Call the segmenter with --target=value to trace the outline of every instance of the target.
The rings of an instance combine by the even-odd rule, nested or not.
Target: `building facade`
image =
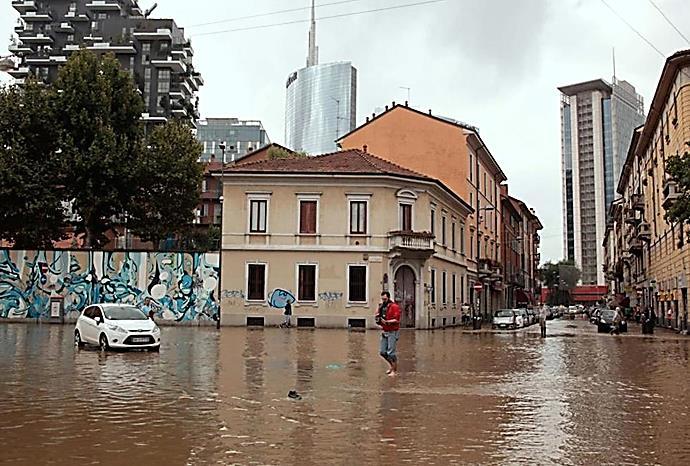
[[[607,83],[601,79],[560,87],[561,100],[562,183],[563,207],[564,255],[566,259],[573,260],[582,272],[582,283],[587,284],[604,284],[603,268],[604,258],[603,242],[608,209],[615,197],[615,191],[634,129],[645,121],[642,97],[637,94],[634,87],[625,81],[619,81],[614,76],[613,83]]]
[[[316,25],[313,0],[312,2],[311,17],[311,26],[309,34],[309,50],[306,63],[306,67],[292,73],[286,81],[285,145],[292,150],[313,155],[328,153],[337,150],[336,140],[342,135],[354,129],[356,124],[357,70],[348,61],[319,64],[318,57],[318,48],[316,44]]]
[[[382,290],[388,290],[402,308],[402,327],[423,329],[459,325],[462,320],[462,304],[469,291],[469,274],[463,233],[471,207],[441,182],[359,150],[348,150],[316,157],[268,160],[239,164],[228,168],[229,175],[224,180],[223,242],[222,301],[222,325],[276,325],[282,321],[282,302],[292,301],[294,324],[310,327],[375,327],[374,315]]]
[[[339,144],[344,149],[366,149],[391,162],[411,169],[441,181],[474,209],[475,213],[469,215],[464,234],[467,238],[465,253],[470,269],[470,292],[466,300],[474,310],[488,319],[494,311],[504,305],[502,259],[502,213],[499,187],[507,178],[475,128],[451,119],[433,115],[431,111],[424,112],[393,102],[392,107],[386,106],[384,112],[367,119],[365,123],[340,139]]]
[[[131,73],[144,99],[146,109],[142,117],[147,121],[160,122],[172,117],[186,119],[192,122],[198,118],[198,100],[196,94],[203,82],[201,75],[195,70],[192,62],[194,51],[189,40],[185,38],[183,29],[178,27],[173,19],[149,19],[135,0],[42,0],[38,1],[12,1],[12,5],[20,15],[9,47],[10,51],[20,58],[20,64],[9,73],[20,83],[30,74],[45,82],[53,82],[57,77],[59,68],[74,51],[85,48],[99,54],[109,53],[115,56],[123,68]]]
[[[690,51],[676,53],[667,59],[657,87],[646,123],[635,132],[617,189],[620,196],[614,205],[605,248],[608,261],[606,270],[611,295],[618,296],[618,301],[652,309],[662,324],[681,330],[688,330],[688,277],[690,265],[690,248],[687,243],[686,225],[671,222],[666,217],[667,210],[685,194],[679,189],[677,182],[670,177],[665,168],[670,157],[687,154],[690,137]]]
[[[235,118],[207,118],[197,121],[197,139],[203,144],[203,150],[200,161],[207,162],[214,160],[220,161],[222,157],[220,146],[221,141],[225,143],[225,163],[233,162],[254,151],[270,144],[269,137],[261,122],[256,120],[242,120]]]

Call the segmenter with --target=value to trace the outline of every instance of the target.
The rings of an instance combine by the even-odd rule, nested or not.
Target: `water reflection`
[[[539,339],[537,330],[510,334],[468,334],[457,331],[404,333],[399,343],[400,377],[385,377],[386,364],[378,355],[378,333],[319,330],[164,329],[164,343],[160,354],[142,352],[104,354],[96,350],[75,350],[70,326],[0,325],[0,409],[1,463],[32,464],[89,462],[96,464],[129,464],[131,457],[147,464],[396,464],[404,463],[467,464],[688,464],[690,456],[683,446],[689,429],[687,380],[689,340],[671,335],[642,336],[634,332],[622,337],[598,335],[593,327],[578,321],[550,323],[548,339]],[[297,401],[287,397],[288,390],[295,390],[303,397]]]

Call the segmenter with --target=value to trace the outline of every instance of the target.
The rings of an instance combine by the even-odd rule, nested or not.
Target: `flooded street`
[[[386,365],[378,356],[378,333],[320,330],[164,328],[161,353],[105,353],[73,347],[71,326],[0,325],[0,431],[2,464],[124,464],[173,465],[196,464],[591,464],[689,464],[690,394],[687,388],[690,339],[660,332],[644,339],[631,324],[631,334],[618,337],[596,333],[596,328],[584,321],[552,321],[547,340],[540,339],[538,326],[515,333],[464,333],[460,330],[404,332],[399,343],[400,375],[394,379],[385,376]],[[299,401],[286,397],[292,388],[303,397]]]

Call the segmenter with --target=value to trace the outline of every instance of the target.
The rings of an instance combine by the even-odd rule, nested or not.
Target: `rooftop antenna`
[[[157,8],[158,4],[156,3],[154,3],[151,7],[144,12],[144,17],[147,18],[148,18],[153,11]]]
[[[616,81],[616,68],[615,51],[615,47],[612,47],[612,54],[613,72],[613,78],[614,84]]]
[[[312,0],[311,11],[311,25],[309,33],[309,48],[307,60],[307,67],[314,66],[318,64],[318,48],[316,44],[316,30],[315,7],[314,0]]]

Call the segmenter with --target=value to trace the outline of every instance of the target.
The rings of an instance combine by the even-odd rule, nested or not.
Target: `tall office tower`
[[[197,138],[203,145],[202,161],[207,162],[213,159],[220,161],[222,156],[219,145],[220,142],[225,142],[226,148],[225,156],[227,162],[234,161],[249,153],[271,143],[261,121],[251,120],[240,120],[236,118],[208,118],[197,121]]]
[[[56,79],[59,67],[66,62],[70,54],[82,48],[99,53],[113,53],[123,67],[131,73],[145,101],[146,109],[142,115],[144,120],[160,122],[172,117],[182,118],[193,122],[198,116],[198,101],[196,94],[203,82],[200,73],[196,72],[192,63],[194,51],[189,40],[184,37],[184,31],[171,19],[152,19],[148,17],[151,11],[144,12],[135,0],[42,0],[38,1],[12,0],[12,6],[20,14],[9,50],[20,58],[21,64],[9,73],[21,83],[30,74],[43,81],[50,82]]]
[[[337,150],[336,139],[354,129],[356,125],[356,99],[357,71],[350,62],[338,62],[323,64],[318,64],[318,48],[316,44],[316,25],[314,3],[312,0],[311,19],[311,26],[309,34],[309,48],[306,67],[292,73],[288,78],[286,86],[287,90],[285,129],[285,143],[288,148],[297,151],[303,151],[313,155],[330,152]]]
[[[634,129],[645,121],[643,99],[628,82],[618,80],[614,77],[612,84],[600,79],[561,87],[561,120],[564,254],[566,258],[575,262],[582,272],[582,284],[605,284],[602,266],[604,260],[603,240],[608,209],[615,198],[616,187],[624,164]]]

